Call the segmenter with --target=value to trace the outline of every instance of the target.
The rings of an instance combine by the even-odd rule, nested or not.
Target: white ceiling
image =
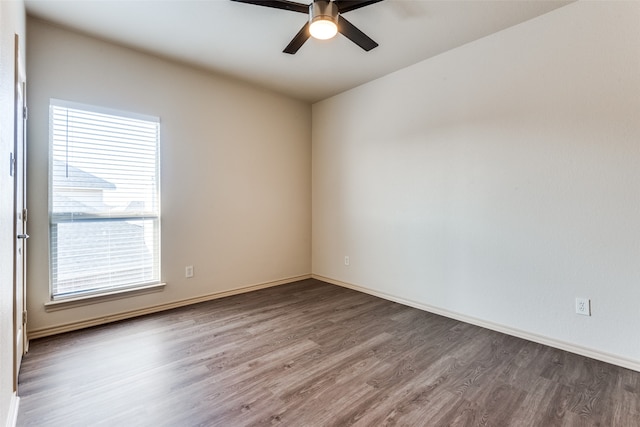
[[[341,35],[329,41],[308,40],[295,56],[282,53],[283,49],[308,19],[304,14],[223,0],[25,0],[28,14],[92,35],[137,49],[245,80],[299,99],[315,102],[459,46],[548,12],[564,5],[570,1],[512,0],[435,1],[427,0],[388,0],[346,13],[345,17],[380,45],[367,53]]]

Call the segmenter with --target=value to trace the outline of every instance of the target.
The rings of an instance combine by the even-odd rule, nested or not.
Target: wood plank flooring
[[[24,359],[19,380],[19,426],[244,426],[257,425],[312,426],[625,426],[640,426],[640,377],[639,373],[432,314],[314,280],[304,281],[208,302],[116,323],[33,341]]]

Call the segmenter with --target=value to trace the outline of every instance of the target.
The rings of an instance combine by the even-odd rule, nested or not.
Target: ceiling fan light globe
[[[310,24],[309,31],[312,37],[317,38],[315,39],[325,40],[333,38],[337,33],[337,26],[332,20],[322,19],[317,19]]]
[[[332,38],[337,34],[338,30],[337,26],[339,13],[338,8],[332,1],[324,0],[314,0],[309,6],[309,32],[312,37],[317,39],[324,40]]]

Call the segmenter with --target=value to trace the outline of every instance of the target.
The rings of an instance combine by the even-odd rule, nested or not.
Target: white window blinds
[[[156,283],[160,281],[159,128],[159,119],[56,100],[50,100],[50,257],[52,298],[57,299],[104,292]]]

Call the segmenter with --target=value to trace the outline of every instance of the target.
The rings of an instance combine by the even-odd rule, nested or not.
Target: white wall
[[[312,162],[313,201],[312,270],[315,275],[446,314],[640,369],[640,78],[640,2],[577,2],[313,105]],[[592,298],[592,317],[574,315],[574,297]],[[344,266],[344,255],[350,256],[350,266]]]
[[[226,78],[213,75],[58,28],[42,21],[28,18],[29,122],[29,183],[30,235],[28,295],[29,331],[45,330],[61,325],[261,284],[308,275],[311,269],[310,160],[311,105]],[[49,300],[47,197],[48,111],[50,97],[159,116],[161,120],[162,228],[162,277],[168,287],[162,292],[61,311],[46,312],[43,304]],[[184,279],[185,265],[195,266],[195,278]]]
[[[19,35],[21,41],[20,50],[25,52],[25,14],[23,1],[0,1],[0,427],[11,423],[16,413],[13,379],[13,366],[14,362],[13,349],[13,280],[14,208],[13,201],[14,181],[10,174],[9,165],[10,153],[14,152],[14,68],[15,34]]]

